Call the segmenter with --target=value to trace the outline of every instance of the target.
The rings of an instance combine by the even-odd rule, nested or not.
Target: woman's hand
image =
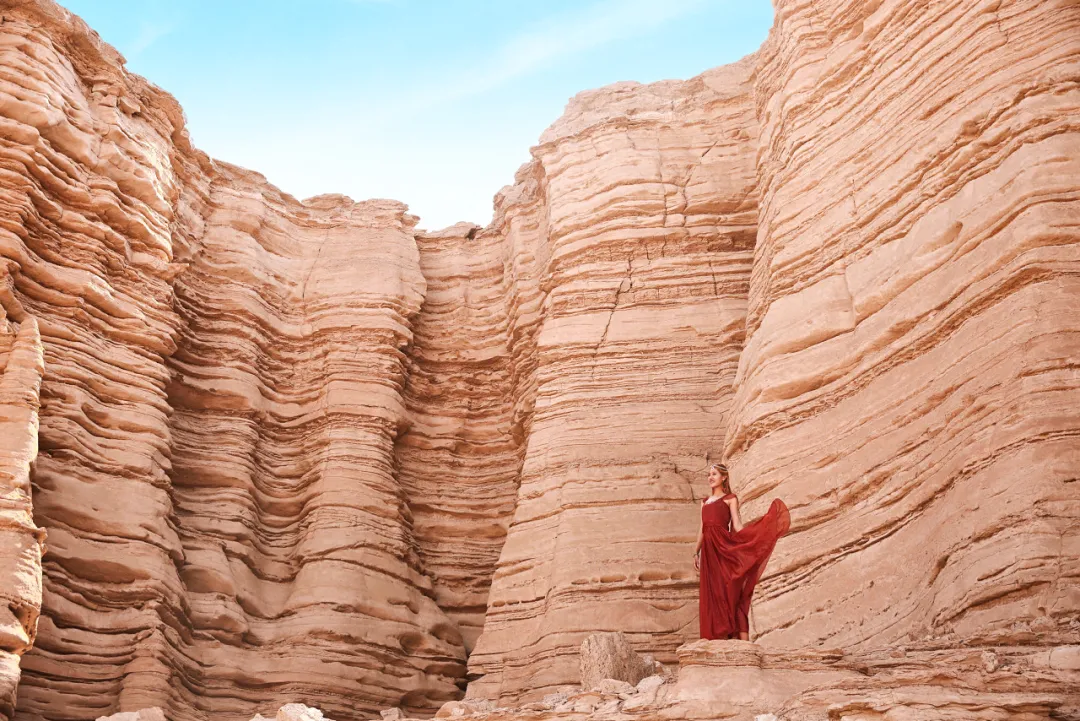
[[[694,565],[695,571],[700,572],[700,552],[696,552],[694,556]]]

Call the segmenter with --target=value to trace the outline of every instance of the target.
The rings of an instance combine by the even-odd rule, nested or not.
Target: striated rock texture
[[[697,581],[689,561],[703,470],[721,445],[743,331],[756,216],[753,157],[756,132],[750,83],[751,59],[692,80],[651,85],[624,84],[579,95],[533,151],[535,161],[520,172],[517,186],[501,195],[491,232],[503,234],[512,246],[529,242],[543,260],[539,327],[535,332],[531,385],[533,404],[516,508],[493,580],[484,630],[470,659],[470,695],[511,701],[543,695],[556,686],[577,682],[577,651],[584,637],[596,631],[624,631],[631,641],[670,661],[678,644],[697,635]]]
[[[428,288],[413,327],[414,339],[409,354],[405,395],[407,430],[396,443],[397,475],[411,513],[411,526],[421,566],[431,576],[436,602],[456,624],[470,652],[483,627],[490,582],[515,503],[523,450],[521,420],[514,415],[515,363],[510,351],[510,309],[507,302],[507,246],[486,235],[477,238],[478,227],[463,223],[440,232],[416,234],[420,267]]]
[[[782,718],[972,715],[1070,718],[1080,631],[1080,394],[1076,382],[1080,343],[1080,6],[1066,0],[776,0],[776,26],[760,53],[686,81],[616,85],[576,96],[496,202],[493,224],[422,232],[400,202],[328,195],[297,202],[252,172],[213,161],[192,147],[175,100],[123,68],[123,58],[52,0],[0,0],[0,684],[0,718],[71,721],[156,708],[171,721],[241,719],[294,700],[319,707],[338,721],[370,717],[387,706],[417,715],[535,704],[534,713],[697,718],[773,713]],[[778,494],[793,508],[793,534],[780,542],[754,608],[754,629],[773,650],[683,646],[697,637],[697,587],[690,552],[707,463],[726,457],[749,519]],[[584,637],[620,630],[636,650],[684,667],[678,690],[611,685],[572,697]]]
[[[7,269],[6,294],[39,327],[45,369],[40,392],[39,454],[32,475],[33,521],[49,533],[48,549],[36,573],[43,601],[34,650],[22,658],[19,717],[88,718],[115,705],[129,671],[137,684],[136,645],[176,612],[179,583],[174,563],[181,548],[169,519],[167,370],[162,356],[173,351],[176,317],[171,308],[171,239],[178,182],[169,162],[186,140],[175,132],[180,113],[173,102],[146,92],[145,81],[123,74],[117,54],[89,35],[85,27],[54,5],[11,6],[3,3],[0,38],[0,256]],[[36,562],[37,547],[28,548],[23,562]],[[36,601],[22,606],[31,619]],[[16,317],[25,331],[32,323]]]
[[[822,643],[855,649],[926,638],[1003,640],[1016,635],[1016,622],[1038,621],[1043,641],[1075,639],[1080,599],[1080,390],[1076,383],[1080,340],[1080,5],[1051,1],[864,2],[781,0],[754,79],[761,130],[758,164],[761,204],[748,311],[746,348],[740,360],[734,409],[725,444],[738,491],[759,512],[772,494],[782,494],[793,511],[794,533],[777,547],[772,576],[760,590],[755,614],[764,643],[791,647]]]
[[[452,701],[442,706],[435,718],[468,718],[474,721],[550,721],[575,719],[593,721],[661,721],[723,719],[734,721],[850,721],[897,719],[916,721],[1045,721],[1080,718],[1080,646],[1059,646],[1034,655],[1019,647],[949,648],[921,645],[872,653],[846,653],[834,649],[779,650],[743,641],[698,641],[678,649],[679,667],[677,677],[648,676],[635,685],[607,678],[592,690],[570,687],[519,707],[498,707],[490,701]],[[278,709],[276,721],[323,721],[322,712],[296,703]],[[153,708],[97,721],[158,721],[160,710]],[[404,719],[398,709],[383,710],[383,719]],[[269,717],[259,714],[251,721],[264,721]]]
[[[203,232],[175,284],[176,306],[183,320],[176,353],[171,356],[172,501],[184,559],[179,568],[188,615],[175,670],[187,679],[177,704],[242,715],[267,698],[262,686],[272,683],[281,702],[300,695],[334,715],[370,712],[391,703],[419,713],[456,696],[466,660],[460,632],[433,601],[430,581],[420,571],[406,520],[406,498],[393,473],[393,441],[403,423],[404,348],[410,341],[409,319],[418,312],[425,288],[405,206],[392,201],[353,202],[338,195],[313,198],[301,205],[266,186],[261,176],[223,166],[208,191]]]
[[[36,321],[28,317],[12,296],[6,283],[0,286],[0,719],[10,719],[14,712],[17,686],[20,678],[19,658],[34,644],[41,603],[41,559],[45,532],[36,526],[32,517],[30,468],[37,451],[39,397],[43,366],[41,339]],[[10,323],[8,309],[22,322],[17,324]]]
[[[19,342],[4,358],[4,530],[17,554],[4,556],[3,579],[15,579],[13,599],[5,586],[4,702],[10,704],[15,658],[32,640],[42,580],[45,606],[34,649],[23,658],[18,717],[74,720],[157,705],[172,719],[201,718],[206,710],[249,718],[257,702],[300,695],[348,718],[394,704],[415,712],[431,711],[460,692],[466,650],[455,624],[440,610],[414,552],[405,497],[394,475],[393,441],[406,421],[402,392],[411,324],[426,293],[410,218],[398,202],[355,203],[334,195],[298,204],[252,173],[213,163],[188,145],[176,101],[122,69],[119,56],[64,10],[45,2],[4,5],[0,41],[0,251],[6,264],[5,307],[21,307]],[[29,519],[26,474],[34,443],[35,353],[44,354],[38,459],[32,476],[34,522],[51,533],[48,552],[39,566],[40,539]],[[39,349],[32,338],[35,318],[42,334]]]

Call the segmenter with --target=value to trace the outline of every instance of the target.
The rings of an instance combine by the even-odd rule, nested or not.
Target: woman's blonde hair
[[[728,493],[732,493],[730,485],[730,471],[724,463],[715,463],[710,465],[710,469],[715,468],[723,474],[723,484],[724,490]]]

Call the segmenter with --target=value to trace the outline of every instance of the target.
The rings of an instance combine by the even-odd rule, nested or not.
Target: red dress
[[[774,500],[766,514],[737,532],[730,529],[731,511],[724,499],[735,496],[729,493],[722,498],[702,505],[702,543],[700,561],[700,636],[704,639],[730,639],[749,632],[748,616],[752,594],[779,537],[786,533],[790,525],[790,516],[786,505],[778,499]]]

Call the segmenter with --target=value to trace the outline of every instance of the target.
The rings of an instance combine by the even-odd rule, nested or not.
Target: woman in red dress
[[[738,499],[730,490],[727,467],[722,464],[713,464],[709,472],[710,496],[702,501],[701,520],[695,551],[695,568],[700,572],[700,636],[704,639],[749,639],[748,617],[752,594],[779,537],[786,533],[790,524],[789,510],[780,499],[775,499],[766,514],[745,527],[740,519]]]

